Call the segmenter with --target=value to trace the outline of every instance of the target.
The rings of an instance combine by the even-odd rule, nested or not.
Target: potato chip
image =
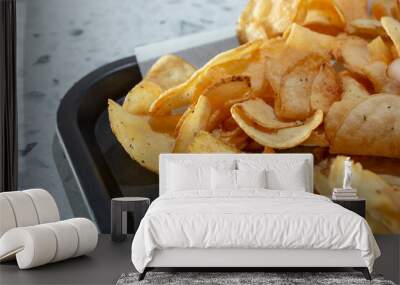
[[[253,140],[249,138],[247,141],[247,143],[242,150],[243,152],[254,153],[259,153],[264,151],[265,147],[261,145]]]
[[[373,37],[382,36],[386,36],[386,34],[379,20],[373,19],[357,19],[352,21],[348,27],[348,32],[352,34],[356,34],[362,36]]]
[[[368,42],[361,38],[354,36],[341,35],[337,39],[337,43],[335,48],[333,51],[336,60],[344,65],[347,69],[351,71],[359,74],[364,75],[362,69],[370,63],[370,56],[367,47]]]
[[[353,108],[347,116],[336,133],[330,149],[331,153],[378,156],[400,158],[400,113],[397,111],[400,110],[400,96],[384,94],[377,94],[370,97]]]
[[[192,74],[196,71],[196,68],[181,58],[177,56],[173,55],[166,55],[159,58],[152,66],[144,78],[157,84],[164,90],[174,87],[184,82],[189,79]]]
[[[272,131],[264,128],[262,128],[248,118],[237,106],[233,106],[231,109],[232,116],[240,127],[247,135],[260,144],[268,147],[280,149],[290,148],[300,144],[310,136],[312,131],[320,125],[323,119],[323,113],[321,110],[317,110],[312,117],[309,118],[300,126],[280,129]]]
[[[252,35],[247,28],[247,26],[251,23],[253,23],[252,14],[253,13],[256,2],[256,0],[249,0],[246,5],[241,14],[238,20],[237,27],[236,25],[237,36],[240,44],[244,44],[248,42],[249,42],[249,37],[253,36]]]
[[[284,0],[261,0],[256,1],[250,1],[245,9],[242,14],[241,19],[239,23],[241,28],[244,24],[255,23],[260,23],[264,28],[266,32],[268,37],[273,37],[281,35],[290,25],[294,20],[296,16],[301,0],[294,0],[290,1]]]
[[[171,153],[174,147],[175,139],[169,135],[153,131],[149,124],[150,117],[141,115],[132,115],[125,110],[118,104],[111,100],[108,100],[109,108],[108,106],[110,124],[112,131],[127,153],[142,166],[154,172],[158,173],[158,159],[160,153]]]
[[[276,116],[272,107],[264,102],[262,99],[256,98],[257,99],[249,100],[245,101],[245,102],[234,105],[235,107],[240,108],[242,112],[244,112],[247,117],[261,126],[268,129],[280,129],[289,127],[293,127],[302,125],[304,123],[301,121],[295,121],[287,122],[279,120]]]
[[[388,67],[387,68],[387,76],[394,81],[399,84],[400,84],[400,59],[395,59],[397,60],[392,61]]]
[[[396,19],[400,19],[400,14],[399,5],[397,1],[398,0],[372,0],[371,7],[371,14],[374,18],[378,20],[382,17],[384,16],[388,16],[392,17]]]
[[[123,106],[124,110],[132,114],[139,114],[143,115],[148,114],[148,111],[152,103],[161,95],[162,91],[161,87],[155,83],[151,81],[144,79],[133,88],[127,95],[124,101]]]
[[[384,29],[394,44],[396,48],[397,52],[397,54],[400,54],[400,22],[391,17],[386,17],[386,16],[381,18],[381,23]]]
[[[291,25],[286,41],[286,44],[290,47],[300,50],[308,52],[317,53],[325,57],[328,57],[328,55],[335,45],[335,37],[313,31],[307,28],[295,23]]]
[[[245,36],[245,42],[252,41],[260,39],[264,40],[268,39],[268,36],[264,28],[261,24],[254,22],[250,22],[252,23],[248,23],[245,27],[245,32],[244,30]]]
[[[174,152],[183,153],[188,152],[188,147],[192,142],[197,133],[202,130],[206,129],[209,118],[211,114],[212,108],[210,103],[206,96],[200,96],[198,101],[193,110],[187,115],[180,128],[177,136],[175,145]]]
[[[386,71],[387,69],[387,65],[381,61],[377,61],[365,66],[362,70],[367,77],[372,83],[376,92],[396,94],[400,93],[400,86],[392,79],[388,76]]]
[[[337,10],[337,12],[341,14],[347,24],[348,24],[357,19],[361,19],[368,18],[367,7],[368,5],[367,0],[334,0],[334,4]]]
[[[175,86],[185,81],[194,73],[195,69],[194,67],[179,57],[174,55],[166,55],[159,58],[150,69],[148,73],[143,80],[132,89],[127,95],[123,104],[123,108],[132,114],[148,114],[149,109],[152,104],[161,94],[164,90]]]
[[[332,195],[332,190],[329,184],[329,177],[328,179],[329,171],[329,165],[327,160],[324,160],[314,165],[314,188],[317,193],[323,195],[327,197],[331,197]]]
[[[379,36],[374,39],[374,40],[370,42],[367,46],[370,56],[372,62],[375,61],[381,61],[385,63],[385,64],[389,64],[392,60],[392,58],[391,53],[389,48],[385,43],[380,36]]]
[[[274,149],[267,146],[265,146],[263,152],[264,153],[275,153],[275,150]]]
[[[310,55],[310,53],[294,49],[285,44],[284,39],[279,39],[277,40],[271,40],[263,46],[263,53],[266,57],[265,64],[265,76],[270,85],[275,93],[279,93],[282,78],[287,71],[298,62],[303,59]]]
[[[192,143],[189,145],[188,150],[191,153],[238,153],[239,150],[232,146],[227,144],[215,137],[211,134],[205,131],[199,131],[196,135]]]
[[[283,76],[280,91],[277,95],[274,106],[275,112],[279,118],[290,120],[303,120],[310,116],[311,112],[310,98],[313,82],[319,71],[320,67],[323,63],[324,59],[317,55],[312,55],[299,62]]]
[[[319,71],[312,84],[311,90],[310,101],[311,109],[314,110],[320,109],[326,114],[333,102],[339,100],[341,95],[341,90],[339,80],[336,73],[334,69],[331,65],[327,64],[322,64]]]
[[[251,84],[249,76],[230,76],[232,77],[223,78],[214,84],[210,86],[204,91],[202,95],[208,98],[213,109],[219,109],[223,107],[227,101],[239,99],[249,96],[248,95],[251,91]]]
[[[362,102],[369,98],[369,94],[365,88],[358,82],[348,74],[341,74],[341,82],[343,91],[341,100],[332,104],[325,118],[324,122],[324,126],[327,138],[332,143],[337,131],[340,127],[345,119],[352,109]]]
[[[389,79],[387,76],[386,72],[387,66],[386,64],[380,61],[376,61],[363,67],[362,70],[365,75],[372,83],[374,87],[375,92],[382,92]]]
[[[254,41],[231,50],[222,53],[213,58],[203,67],[195,72],[191,78],[185,82],[164,92],[152,105],[149,112],[154,115],[160,115],[167,114],[172,110],[189,105],[192,101],[196,101],[199,96],[210,86],[219,81],[220,79],[235,75],[248,75],[251,79],[251,85],[254,92],[258,92],[257,87],[262,89],[263,85],[260,86],[260,82],[264,83],[259,79],[263,76],[263,72],[260,73],[260,67],[263,71],[263,58],[261,58],[260,48],[263,41]],[[257,68],[253,67],[257,64]]]
[[[250,80],[248,76],[231,76],[233,77],[223,78],[214,84],[210,86],[204,91],[203,96],[207,97],[211,105],[213,112],[209,120],[208,125],[208,129],[213,129],[217,127],[220,123],[230,117],[230,107],[237,102],[241,102],[250,98],[251,94],[251,87]]]
[[[316,9],[310,9],[309,11],[308,9],[306,16],[302,25],[306,26],[311,25],[338,26],[343,24],[340,22],[335,22],[336,19],[332,18],[338,15],[337,14],[335,15],[331,13],[331,11],[320,10]],[[337,17],[339,20],[340,21],[340,17]]]
[[[237,128],[231,131],[224,131],[220,129],[216,129],[212,132],[214,136],[215,136],[222,141],[227,144],[234,146],[239,150],[243,148],[247,145],[247,141],[248,137],[239,126]]]
[[[367,212],[380,222],[390,229],[391,232],[400,232],[400,221],[398,218],[400,210],[388,194],[390,190],[391,186],[388,184],[378,175],[368,170],[364,169],[360,163],[354,163],[352,167],[352,187],[354,187],[362,197],[366,199],[367,206]],[[328,178],[330,189],[337,187],[341,187],[343,181],[344,165],[344,160],[347,158],[343,156],[337,156],[333,161],[331,165]]]
[[[374,233],[391,233],[398,232],[400,223],[398,217],[400,214],[400,208],[396,205],[396,200],[391,198],[390,193],[395,193],[394,188],[378,175],[368,170],[363,168],[359,162],[353,164],[352,175],[352,187],[358,190],[360,196],[366,198],[367,208],[367,220]],[[347,158],[343,156],[336,156],[336,158],[329,161],[324,160],[314,166],[314,186],[317,192],[327,197],[331,197],[333,187],[342,187],[344,168],[344,160]]]
[[[324,130],[321,126],[314,130],[313,130],[311,134],[301,145],[306,146],[328,147],[329,145],[329,143],[326,137],[326,135]]]
[[[331,0],[312,0],[310,1],[303,1],[304,5],[305,12],[303,12],[304,15],[300,21],[298,16],[296,22],[296,23],[300,24],[320,33],[324,33],[334,35],[343,30],[345,26],[345,22],[341,14],[339,13]]]
[[[166,116],[155,117],[153,116],[149,116],[149,124],[152,130],[159,133],[164,133],[168,134],[172,136],[175,136],[175,132],[178,122],[180,121],[181,115],[168,115]]]

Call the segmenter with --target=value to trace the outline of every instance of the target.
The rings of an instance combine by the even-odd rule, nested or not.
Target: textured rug
[[[382,276],[378,275],[372,275],[373,281],[366,280],[360,272],[320,272],[316,273],[310,272],[224,272],[148,272],[144,280],[138,281],[138,273],[134,273],[122,274],[116,284],[119,285],[129,285],[138,284],[142,285],[149,284],[156,284],[160,285],[167,284],[175,285],[194,284],[232,285],[237,284],[250,284],[287,285],[308,284],[341,285],[352,284],[356,285],[360,284],[387,285],[396,285],[392,281],[384,280]]]

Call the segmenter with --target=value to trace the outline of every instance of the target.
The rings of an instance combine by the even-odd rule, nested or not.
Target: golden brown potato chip
[[[262,99],[256,98],[257,99],[249,100],[245,101],[245,102],[234,105],[235,107],[239,108],[244,112],[247,117],[261,126],[268,129],[280,129],[289,127],[293,127],[302,125],[304,123],[301,121],[295,121],[287,122],[279,120],[276,116],[272,107],[264,102]]]
[[[216,129],[212,132],[214,136],[215,136],[225,143],[236,147],[236,148],[240,150],[246,146],[248,137],[238,125],[235,129],[227,131],[225,131],[221,129]]]
[[[326,57],[335,46],[335,37],[313,31],[305,27],[299,25],[295,23],[293,23],[290,28],[289,33],[286,40],[286,44],[291,47],[300,50],[308,52],[317,53],[321,55]]]
[[[382,36],[386,36],[386,34],[379,20],[373,19],[357,19],[353,21],[349,25],[348,29],[348,33],[355,34],[363,36],[371,37]]]
[[[369,94],[365,88],[358,82],[353,78],[347,74],[340,74],[342,87],[343,92],[341,101],[333,103],[328,112],[324,120],[324,127],[326,135],[329,141],[333,142],[335,136],[337,131],[341,126],[343,122],[352,109],[365,100],[369,98]]]
[[[395,192],[395,188],[382,179],[380,176],[368,170],[363,168],[359,162],[353,164],[352,176],[352,187],[358,190],[359,195],[366,199],[367,207],[367,220],[374,233],[393,233],[399,231],[400,221],[398,218],[400,215],[400,209],[396,203],[396,199],[392,199],[390,194]],[[318,193],[331,198],[333,187],[342,187],[344,168],[344,160],[347,158],[343,156],[338,156],[331,161],[325,160],[314,166],[314,186]]]
[[[396,19],[400,19],[400,14],[399,5],[397,1],[398,0],[372,0],[371,7],[371,12],[372,16],[378,20],[382,17],[384,16],[388,16],[392,17]]]
[[[149,116],[149,124],[152,130],[159,133],[164,133],[168,134],[172,136],[175,136],[175,132],[178,122],[180,121],[181,115],[168,115],[166,116],[155,117],[153,116]]]
[[[320,67],[325,60],[321,57],[314,54],[299,62],[283,76],[280,91],[277,95],[274,106],[275,112],[279,118],[290,120],[303,120],[310,116],[311,112],[310,99],[313,82],[319,71]]]
[[[192,142],[197,133],[202,130],[206,129],[208,122],[212,109],[211,105],[208,99],[204,96],[200,96],[193,110],[187,115],[180,128],[177,136],[175,145],[174,152],[183,153],[188,152],[188,147]]]
[[[380,36],[379,36],[374,39],[374,40],[369,43],[368,43],[367,47],[370,55],[371,61],[381,61],[385,63],[385,64],[389,64],[392,60],[392,58],[391,53],[389,48],[385,43]]]
[[[386,17],[386,16],[381,18],[381,23],[384,29],[394,44],[396,48],[397,52],[397,54],[400,54],[400,22],[395,19],[391,17]]]
[[[284,0],[257,0],[255,1],[249,1],[246,7],[241,14],[238,25],[239,37],[241,42],[245,42],[249,40],[248,35],[246,32],[247,26],[254,23],[263,27],[268,37],[274,37],[283,34],[294,20],[297,14],[299,6],[301,2],[300,0],[294,0],[290,1]]]
[[[268,147],[280,149],[290,148],[300,144],[310,136],[312,131],[320,125],[323,119],[323,113],[321,110],[317,110],[312,117],[308,118],[301,126],[279,129],[273,131],[263,128],[251,121],[238,107],[234,106],[231,109],[232,116],[240,127],[247,135],[260,144]]]
[[[123,104],[123,108],[132,114],[148,114],[149,109],[152,104],[161,94],[164,90],[175,86],[187,80],[194,72],[195,68],[178,56],[172,55],[165,55],[158,59],[151,68],[145,78],[128,93]]]
[[[326,137],[326,135],[324,129],[320,126],[312,132],[308,139],[304,141],[301,145],[306,146],[328,147],[329,145],[329,143]]]
[[[182,125],[182,124],[191,113],[193,113],[193,112],[195,105],[196,104],[192,104],[186,109],[180,118],[176,126],[175,131],[175,136],[177,136],[179,132],[180,128]],[[157,117],[159,116],[155,116],[153,117]],[[165,116],[160,116],[163,117]]]
[[[307,14],[302,25],[308,26],[309,25],[315,25],[338,26],[342,26],[343,24],[340,20],[340,16],[339,18],[334,10],[332,14],[332,12],[327,10],[311,9],[307,11]]]
[[[215,137],[211,134],[205,131],[199,131],[196,135],[192,143],[189,145],[188,150],[191,153],[238,153],[239,150],[232,146],[227,144]]]
[[[268,39],[268,35],[267,35],[265,30],[261,24],[256,22],[251,22],[247,24],[246,24],[243,32],[241,31],[241,37],[240,41],[243,42],[247,42],[256,40],[260,39],[264,40]]]
[[[130,90],[125,99],[123,105],[124,110],[125,110],[132,114],[139,114],[141,115],[148,114],[148,111],[152,103],[161,95],[162,91],[161,87],[155,83],[151,81],[144,79],[139,83],[131,90]]]
[[[338,153],[360,155],[365,155],[389,157],[400,158],[400,96],[396,95],[378,94],[370,97],[356,106],[352,110],[347,116],[338,130],[334,138],[330,151],[333,153]]]
[[[263,152],[264,153],[275,153],[275,150],[274,149],[267,146],[265,146]]]
[[[375,93],[383,93],[400,94],[400,85],[392,79],[388,77],[387,72],[387,65],[381,61],[377,61],[365,66],[362,70],[367,77],[372,83],[374,87]]]
[[[322,64],[319,71],[312,84],[310,100],[311,109],[314,110],[320,109],[326,114],[333,102],[339,100],[341,95],[341,90],[339,80],[336,73],[334,69],[331,65],[327,64]]]
[[[108,100],[109,108],[108,106],[110,124],[112,131],[127,153],[142,166],[154,172],[158,173],[158,162],[159,154],[172,152],[175,143],[175,139],[169,135],[153,131],[149,124],[150,117],[141,115],[133,115],[124,110],[120,105],[111,100]]]
[[[184,82],[189,79],[192,74],[196,71],[196,68],[181,58],[177,56],[173,55],[166,55],[161,57],[155,62],[146,75],[145,79],[149,80],[157,84],[164,90],[174,87]]]
[[[253,140],[249,138],[248,138],[246,142],[246,145],[241,150],[242,152],[255,153],[259,153],[264,151],[265,147],[261,145]]]
[[[400,232],[400,218],[399,220],[400,210],[388,194],[388,192],[392,191],[392,187],[376,174],[368,170],[364,169],[360,163],[354,163],[352,167],[352,187],[358,190],[360,196],[366,199],[367,205],[367,212],[380,222],[390,229],[391,232]],[[337,156],[333,161],[331,165],[328,178],[330,189],[337,187],[341,187],[343,181],[344,165],[344,160],[347,158],[343,156]]]
[[[370,58],[369,53],[367,47],[367,41],[361,38],[354,36],[341,35],[337,39],[337,43],[333,53],[337,61],[342,63],[347,69],[351,71],[359,74],[364,75],[362,69],[370,63]]]
[[[241,99],[239,98],[247,97],[251,90],[251,84],[249,76],[230,76],[232,77],[223,78],[214,84],[210,86],[204,91],[202,95],[208,98],[213,109],[219,109],[223,107],[225,103],[231,100]]]
[[[359,19],[368,18],[367,7],[368,5],[367,0],[334,0],[334,4],[337,10],[337,12],[341,14],[347,24],[348,24],[357,19]]]
[[[301,21],[299,21],[299,16],[297,17],[296,22],[313,30],[321,33],[325,33],[333,35],[336,35],[338,32],[343,30],[345,26],[345,22],[341,14],[339,13],[331,0],[312,0],[310,1],[303,1],[304,5],[305,12],[303,12],[304,15]]]
[[[363,72],[366,76],[372,83],[374,87],[375,92],[382,92],[389,79],[387,76],[386,72],[387,66],[386,64],[380,61],[376,61],[363,67],[362,70]]]
[[[236,27],[237,35],[240,44],[243,44],[248,42],[249,41],[249,37],[251,34],[251,32],[249,36],[248,34],[247,26],[251,23],[252,23],[252,13],[254,9],[255,3],[256,5],[256,0],[249,0],[246,5],[241,14],[239,17],[238,22]]]
[[[310,53],[294,49],[288,46],[283,39],[278,39],[274,40],[269,40],[263,47],[263,53],[266,57],[265,64],[265,76],[270,85],[275,93],[279,92],[283,75],[287,72],[289,68],[295,65],[296,63],[310,55]]]
[[[195,72],[191,78],[185,82],[164,92],[151,106],[150,111],[153,115],[160,115],[167,114],[172,110],[191,104],[192,101],[196,101],[199,96],[210,86],[219,81],[220,79],[235,75],[248,75],[251,79],[251,85],[253,92],[259,92],[258,88],[262,89],[263,85],[259,85],[264,81],[259,79],[263,77],[264,72],[259,71],[264,69],[263,59],[260,52],[262,41],[254,41],[249,43],[228,51],[222,53],[213,58],[203,67]]]
[[[209,120],[208,125],[208,129],[212,130],[229,117],[230,117],[230,107],[237,102],[241,102],[250,98],[251,94],[251,85],[250,80],[248,76],[231,76],[233,77],[223,78],[214,84],[210,86],[204,91],[203,96],[208,98],[212,108],[213,112]]]
[[[387,75],[390,79],[394,81],[398,84],[400,84],[400,58],[397,59],[392,61],[389,66],[388,66],[386,71]]]

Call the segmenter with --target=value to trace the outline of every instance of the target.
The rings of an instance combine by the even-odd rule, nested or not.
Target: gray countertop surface
[[[19,189],[40,188],[50,191],[55,198],[60,209],[62,218],[67,218],[77,215],[86,215],[81,198],[72,174],[68,170],[64,155],[56,140],[56,113],[60,101],[67,91],[76,82],[89,72],[107,63],[132,55],[135,47],[200,32],[213,30],[234,25],[246,2],[245,0],[151,0],[147,1],[141,0],[17,0],[17,78],[19,135]],[[67,198],[66,189],[70,192]]]

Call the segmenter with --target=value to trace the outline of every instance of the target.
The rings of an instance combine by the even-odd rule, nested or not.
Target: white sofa
[[[98,234],[97,228],[90,220],[83,218],[75,218],[59,222],[60,218],[58,208],[52,196],[46,191],[42,189],[29,189],[31,190],[8,192],[0,193],[0,262],[16,259],[20,269],[26,269],[83,255],[95,249],[97,244]]]

